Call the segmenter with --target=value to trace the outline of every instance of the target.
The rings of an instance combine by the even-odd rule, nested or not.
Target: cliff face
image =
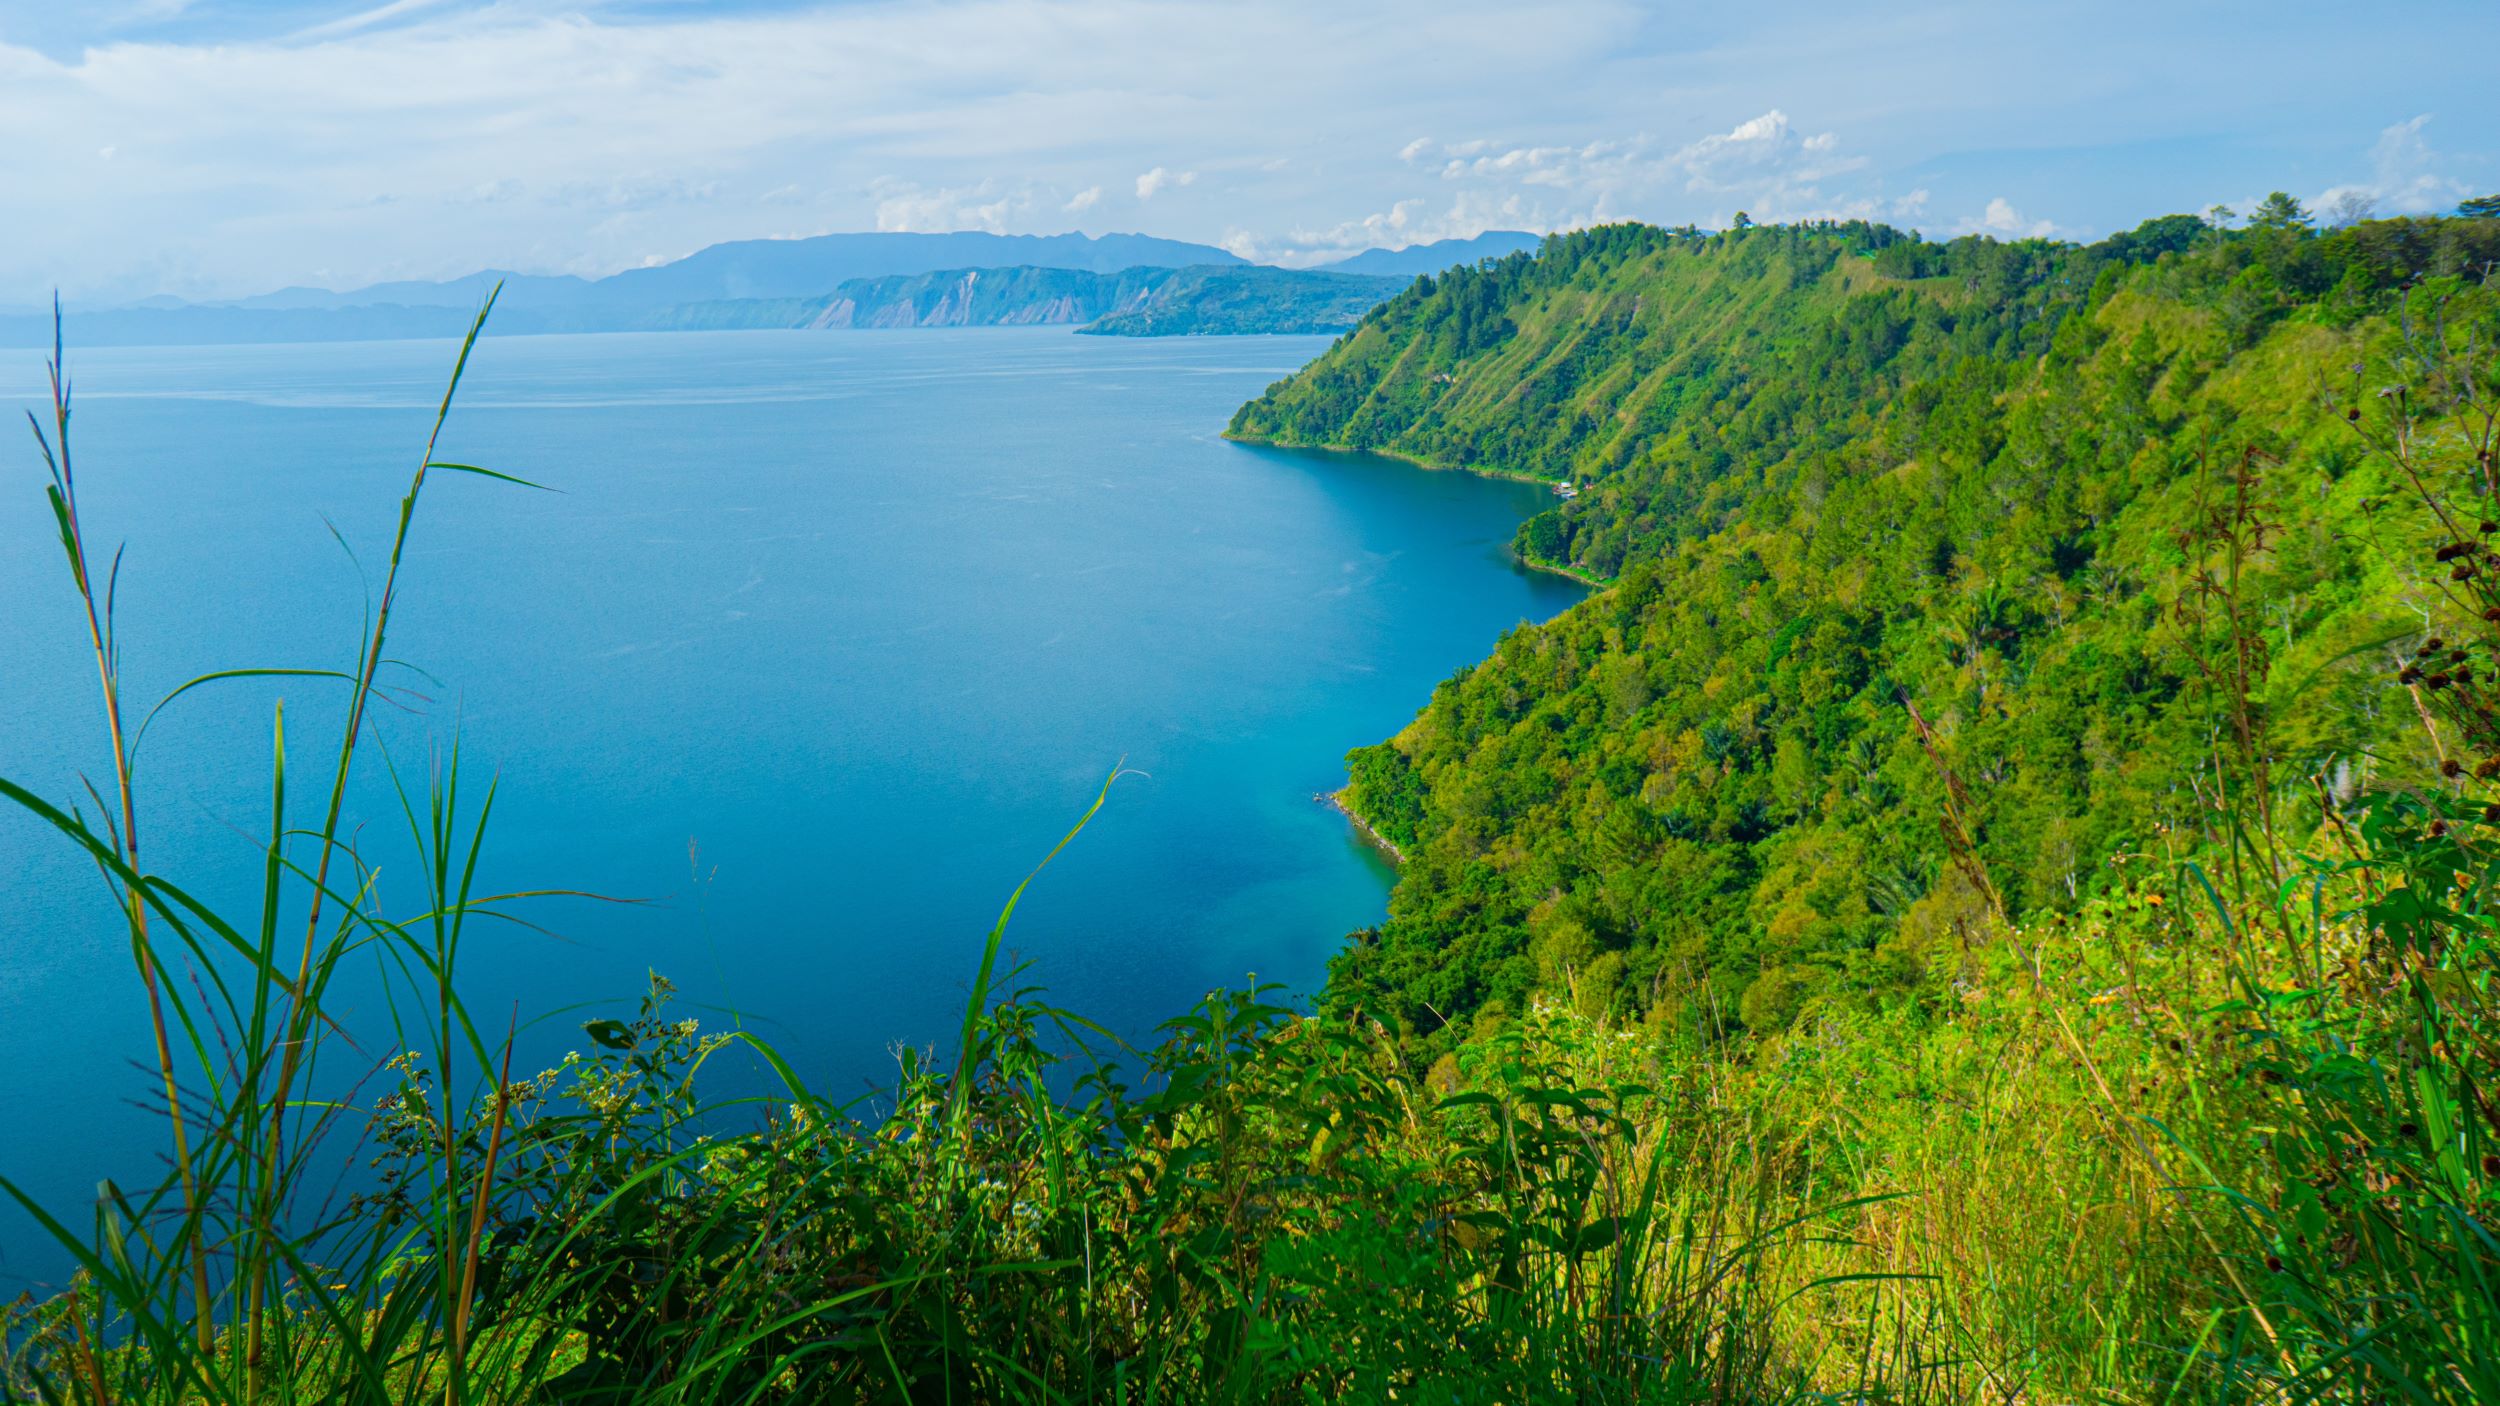
[[[816,329],[949,327],[1019,325],[1072,325],[1089,323],[1117,309],[1144,304],[1185,271],[1144,267],[1106,275],[1079,270],[1021,268],[951,270],[912,276],[856,280],[843,284],[801,325]]]
[[[1108,335],[1171,335],[1242,333],[1322,333],[1348,330],[1369,309],[1404,286],[1405,280],[1266,268],[1195,266],[1181,269],[1139,268],[1108,274],[1041,268],[972,269],[846,282],[796,325],[812,328],[904,328],[1075,324]]]

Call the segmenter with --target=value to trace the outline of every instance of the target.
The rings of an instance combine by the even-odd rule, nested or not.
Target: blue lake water
[[[1580,588],[1515,566],[1505,544],[1543,500],[1534,488],[1374,461],[1250,450],[1218,438],[1234,407],[1324,348],[1318,338],[1117,340],[1040,329],[898,333],[750,333],[508,338],[481,344],[442,452],[560,488],[556,494],[438,475],[420,510],[393,628],[401,682],[424,696],[381,715],[379,736],[404,771],[458,733],[471,786],[501,778],[481,890],[557,886],[653,900],[635,907],[549,901],[523,926],[478,928],[463,962],[473,1009],[625,1008],[654,969],[678,983],[687,1012],[765,1033],[821,1091],[864,1090],[892,1073],[894,1045],[944,1043],[997,908],[1122,763],[1139,771],[1026,897],[1010,941],[1058,1003],[1137,1034],[1214,987],[1260,978],[1308,993],[1346,932],[1380,918],[1392,874],[1313,793],[1341,784],[1343,753],[1396,731],[1451,671],[1484,657],[1504,630],[1572,604]],[[349,668],[394,515],[452,356],[448,343],[73,351],[80,486],[92,538],[128,544],[119,593],[128,689],[142,702],[201,672],[251,665]],[[59,838],[13,810],[0,823],[0,1171],[81,1222],[96,1179],[152,1180],[161,1126],[143,1115],[145,1012],[103,884]],[[329,765],[343,686],[304,681],[227,684],[187,695],[158,720],[140,757],[148,863],[237,914],[255,910],[274,705],[285,699],[300,821]],[[53,535],[32,443],[0,450],[0,774],[65,803],[110,774],[81,616]],[[387,902],[419,898],[376,751],[353,800]],[[0,1214],[0,1298],[59,1273],[60,1262],[13,1213]],[[40,358],[0,358],[0,408],[40,403]],[[541,1023],[520,1058],[582,1043],[573,1013]]]

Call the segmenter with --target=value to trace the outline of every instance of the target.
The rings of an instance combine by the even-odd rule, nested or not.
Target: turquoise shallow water
[[[1122,760],[1139,771],[1026,897],[1011,942],[1061,1005],[1139,1033],[1213,986],[1259,977],[1308,993],[1344,934],[1381,916],[1391,874],[1312,794],[1341,783],[1343,752],[1396,731],[1450,672],[1485,656],[1504,629],[1566,608],[1580,588],[1515,567],[1504,544],[1543,500],[1534,488],[1372,461],[1247,449],[1217,437],[1234,407],[1323,348],[1312,338],[1116,340],[1038,329],[953,332],[621,335],[488,340],[477,353],[443,453],[549,483],[559,494],[439,477],[420,511],[394,641],[419,699],[381,719],[391,757],[412,772],[457,732],[472,782],[501,777],[483,888],[564,886],[652,900],[636,907],[547,902],[527,927],[479,928],[464,961],[475,1009],[626,1005],[653,969],[677,982],[690,1013],[763,1031],[823,1090],[864,1089],[891,1072],[893,1045],[943,1042],[992,916]],[[120,593],[127,675],[138,698],[209,670],[253,664],[348,668],[397,501],[452,355],[447,343],[105,350],[74,356],[82,491],[91,534],[128,543]],[[126,946],[95,874],[27,817],[0,818],[0,1171],[76,1215],[99,1176],[148,1181],[159,1129],[140,1112],[145,1024]],[[284,697],[301,807],[336,740],[337,685],[244,683],[190,694],[160,719],[141,754],[149,863],[240,912],[255,902],[274,704]],[[0,773],[63,801],[106,763],[91,671],[30,441],[0,452]],[[416,898],[377,751],[355,800],[387,897]],[[0,1296],[59,1270],[22,1220],[0,1216]],[[39,360],[0,361],[0,407],[37,402]],[[522,1060],[581,1042],[571,1013],[527,1035]]]

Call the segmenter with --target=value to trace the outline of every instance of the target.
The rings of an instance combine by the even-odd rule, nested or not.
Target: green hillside
[[[1534,992],[1572,990],[1583,1005],[1730,1029],[1783,1026],[1817,998],[1881,1003],[1988,904],[1938,832],[1959,826],[1977,872],[2014,915],[2069,910],[2124,878],[2111,856],[2171,850],[2211,826],[2215,718],[2182,602],[2246,452],[2266,541],[2245,567],[2267,623],[2258,670],[2288,776],[2325,766],[2345,794],[2407,763],[2386,750],[2402,717],[2359,701],[2386,666],[2385,638],[2419,628],[2424,562],[2390,557],[2417,520],[2376,508],[2400,487],[2341,418],[2360,388],[2419,378],[2424,326],[2489,316],[2490,298],[2468,275],[2500,255],[2500,220],[2389,221],[2322,236],[2288,215],[2228,233],[2176,216],[2091,247],[1965,240],[1939,246],[1862,224],[1753,230],[1707,237],[1636,226],[1596,229],[1401,293],[1312,366],[1239,411],[1231,431],[1243,439],[1388,451],[1429,462],[1577,479],[1583,495],[1521,529],[1522,553],[1618,583],[1548,626],[1517,630],[1491,660],[1452,679],[1394,742],[1353,754],[1351,803],[1410,857],[1387,923],[1340,957],[1330,999],[1383,1013],[1443,1049],[1480,1013],[1519,1012]]]

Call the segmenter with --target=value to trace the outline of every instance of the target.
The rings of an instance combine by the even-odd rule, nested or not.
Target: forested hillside
[[[1329,999],[1390,1016],[1435,1049],[1546,992],[1712,1031],[1780,1028],[1815,1000],[1882,1004],[1997,905],[2017,916],[2059,912],[2124,885],[2127,856],[2179,857],[2214,824],[2219,714],[2206,668],[2246,665],[2268,710],[2281,776],[2353,791],[2429,760],[2384,703],[2392,636],[2419,633],[2446,568],[2417,551],[2429,524],[2345,418],[2358,400],[2397,382],[2436,395],[2440,338],[2492,314],[2482,274],[2500,255],[2500,220],[2385,220],[2321,235],[2286,197],[2239,229],[2171,216],[2091,247],[1966,239],[1939,246],[1868,224],[1749,229],[1713,236],[1626,225],[1550,239],[1543,250],[1420,281],[1233,421],[1238,438],[1388,451],[1432,463],[1570,478],[1584,492],[1521,529],[1522,554],[1616,583],[1549,626],[1517,630],[1491,659],[1451,680],[1395,741],[1353,754],[1350,802],[1410,857],[1387,923],[1340,957]],[[2263,601],[2254,660],[2222,656],[2199,592],[2236,531],[2240,590]]]

